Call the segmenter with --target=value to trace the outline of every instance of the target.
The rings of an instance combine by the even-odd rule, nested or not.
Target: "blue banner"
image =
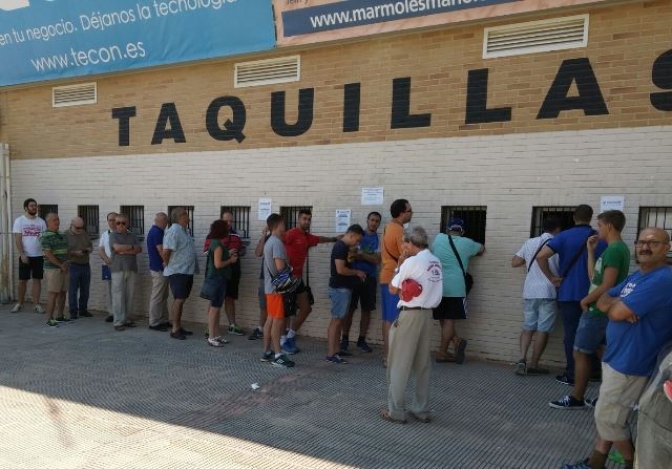
[[[284,36],[288,37],[374,24],[406,19],[417,18],[463,10],[509,3],[515,3],[523,0],[348,0],[282,12],[282,17],[284,32]]]
[[[0,0],[0,86],[12,85],[149,67],[273,49],[275,45],[275,34],[271,2],[266,0]]]

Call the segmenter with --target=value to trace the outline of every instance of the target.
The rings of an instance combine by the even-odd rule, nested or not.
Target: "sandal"
[[[389,414],[388,410],[386,409],[381,409],[380,412],[380,416],[383,420],[394,423],[402,424],[406,424],[408,422],[405,420],[401,420],[393,419]]]

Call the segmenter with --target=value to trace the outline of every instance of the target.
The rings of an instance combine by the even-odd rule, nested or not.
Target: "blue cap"
[[[459,218],[451,218],[448,223],[448,231],[457,231],[464,232],[464,228],[465,224],[463,219]]]

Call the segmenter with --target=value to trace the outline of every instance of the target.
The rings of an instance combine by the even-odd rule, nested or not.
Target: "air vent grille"
[[[94,82],[81,84],[56,87],[52,88],[52,107],[61,107],[82,105],[93,104],[97,103],[97,84]]]
[[[235,66],[235,88],[283,83],[300,81],[300,56],[296,56],[286,57],[275,59],[238,63]]]

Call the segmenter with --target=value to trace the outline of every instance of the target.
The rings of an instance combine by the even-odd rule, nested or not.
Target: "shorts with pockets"
[[[28,262],[27,264],[21,261],[19,257],[19,280],[24,281],[32,279],[40,280],[44,278],[44,260],[43,256],[37,256],[33,257],[28,257]]]
[[[544,333],[550,333],[553,331],[557,314],[557,303],[555,299],[534,298],[534,299],[524,299],[524,310],[523,314],[524,318],[522,329],[526,331],[536,331]]]
[[[364,282],[359,282],[352,290],[352,294],[350,306],[350,310],[356,310],[359,302],[363,311],[372,311],[376,309],[377,282],[376,278],[371,276],[367,276]]]

